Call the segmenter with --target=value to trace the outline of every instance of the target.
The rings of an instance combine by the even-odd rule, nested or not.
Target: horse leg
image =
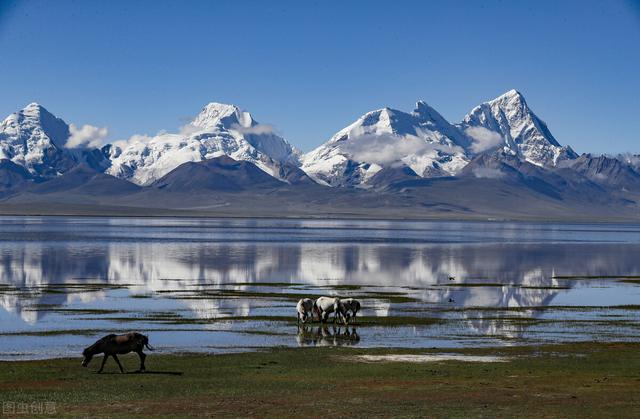
[[[110,355],[104,354],[102,362],[100,367],[97,373],[102,373],[104,366],[107,360]]]
[[[114,360],[115,360],[118,365],[119,369],[120,369],[121,373],[125,373],[124,372],[123,368],[116,354],[113,354],[112,356]]]
[[[139,356],[140,360],[140,367],[139,371],[142,372],[143,372],[146,370],[145,365],[146,354],[143,353],[141,349],[140,351],[137,352]]]

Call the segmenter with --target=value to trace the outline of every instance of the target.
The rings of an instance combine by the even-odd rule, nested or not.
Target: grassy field
[[[273,349],[267,352],[220,355],[163,355],[151,353],[147,361],[148,372],[120,374],[111,359],[102,375],[95,374],[101,359],[96,357],[89,369],[82,369],[79,359],[65,359],[0,363],[0,403],[55,403],[56,414],[64,416],[252,416],[288,417],[351,416],[514,417],[640,417],[640,343],[604,344],[587,343],[582,344],[463,350],[457,352],[472,355],[499,355],[508,357],[508,363],[476,363],[453,361],[430,363],[385,362],[369,363],[355,361],[353,356],[367,354],[426,353],[430,351],[344,348]],[[137,356],[121,356],[126,370],[133,372],[137,367]]]

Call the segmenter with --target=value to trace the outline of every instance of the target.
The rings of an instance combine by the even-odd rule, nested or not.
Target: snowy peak
[[[256,124],[250,113],[241,111],[238,107],[234,105],[211,102],[203,108],[196,118],[192,121],[192,125],[205,129],[222,128],[220,127],[231,128],[234,126],[238,126],[246,128],[250,127]]]
[[[368,112],[357,119],[355,122],[336,133],[328,142],[334,143],[357,138],[365,134],[375,133],[380,134],[384,133],[389,134],[397,133],[403,131],[397,120],[397,112],[389,108],[383,108]]]
[[[336,133],[329,141],[302,157],[302,169],[319,182],[334,186],[364,186],[381,169],[389,167],[407,166],[420,176],[429,177],[453,175],[466,164],[465,149],[468,142],[467,137],[424,102],[420,100],[412,113],[389,108],[383,108],[366,113],[350,125]]]
[[[21,110],[15,113],[14,115],[19,115],[23,117],[39,120],[44,116],[44,118],[56,118],[52,114],[41,105],[36,102],[32,102],[26,106]]]
[[[69,126],[62,120],[57,118],[37,103],[31,103],[21,110],[8,116],[0,125],[0,159],[7,159],[27,169],[31,174],[45,178],[53,177],[65,172],[75,165],[74,156],[63,147],[69,136]]]
[[[510,125],[512,138],[520,138],[527,135],[526,129],[531,128],[527,125],[531,123],[537,134],[541,134],[548,142],[554,146],[560,147],[560,145],[549,131],[545,123],[541,120],[531,111],[523,95],[515,89],[513,89],[487,103],[495,115],[501,114],[505,116],[507,121]]]
[[[177,133],[165,133],[154,136],[134,136],[130,140],[114,145],[109,151],[112,166],[106,171],[111,175],[129,180],[140,185],[149,185],[184,163],[207,160],[226,155],[234,160],[251,162],[268,174],[277,177],[280,165],[284,163],[297,164],[299,152],[283,138],[276,134],[270,125],[260,124],[247,112],[234,105],[212,102],[205,106],[192,122]]]
[[[513,89],[500,96],[476,107],[465,117],[460,127],[468,133],[474,133],[473,128],[482,128],[502,136],[502,146],[514,152],[523,159],[539,166],[555,166],[561,161],[578,157],[571,148],[561,146],[548,129],[546,124],[533,113],[522,94]]]
[[[46,110],[42,105],[36,102],[32,102],[27,105],[20,111],[17,113],[30,114],[35,114],[46,113],[50,115],[52,114]]]
[[[34,101],[21,110],[8,116],[0,125],[0,132],[17,136],[23,136],[41,133],[48,137],[52,144],[59,148],[63,147],[69,135],[69,129],[67,125],[63,120],[56,117],[39,104]]]
[[[413,115],[425,122],[431,122],[440,125],[445,125],[449,124],[440,113],[438,113],[435,109],[428,105],[425,101],[419,100],[416,104]]]
[[[519,91],[515,89],[511,89],[488,103],[497,102],[506,102],[514,104],[526,106],[526,102],[523,95]]]

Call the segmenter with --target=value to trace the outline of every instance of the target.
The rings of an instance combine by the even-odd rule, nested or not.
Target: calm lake
[[[0,217],[0,360],[75,356],[101,335],[134,330],[149,334],[151,343],[162,353],[183,351],[230,352],[278,346],[351,345],[366,347],[444,347],[513,345],[590,340],[637,340],[640,334],[640,225],[519,223],[501,222],[446,222],[153,218]],[[321,327],[315,323],[299,329],[294,321],[297,298],[322,295],[354,296],[361,300],[363,307],[358,325]]]

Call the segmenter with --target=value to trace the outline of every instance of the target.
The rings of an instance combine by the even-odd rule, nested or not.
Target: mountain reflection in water
[[[528,325],[501,321],[506,312],[481,310],[512,309],[508,317],[536,317],[535,309],[547,306],[608,306],[633,304],[638,295],[636,285],[604,280],[587,281],[556,279],[563,276],[640,276],[640,226],[534,224],[530,223],[483,223],[281,220],[118,219],[106,218],[35,218],[3,217],[0,234],[0,333],[22,331],[34,326],[52,327],[45,317],[57,315],[56,323],[68,319],[47,308],[106,309],[140,313],[186,311],[190,317],[202,319],[274,315],[295,317],[295,303],[277,298],[276,293],[356,295],[365,302],[363,312],[369,316],[429,316],[465,319],[471,334],[521,336]],[[330,327],[296,336],[299,344],[355,344],[361,339],[355,331],[343,340],[344,329],[334,332]],[[236,292],[232,298],[206,298],[207,293],[221,289]],[[384,292],[408,297],[400,303],[384,296]],[[275,296],[270,299],[258,298],[266,290]],[[81,326],[80,318],[73,318],[68,325]]]

